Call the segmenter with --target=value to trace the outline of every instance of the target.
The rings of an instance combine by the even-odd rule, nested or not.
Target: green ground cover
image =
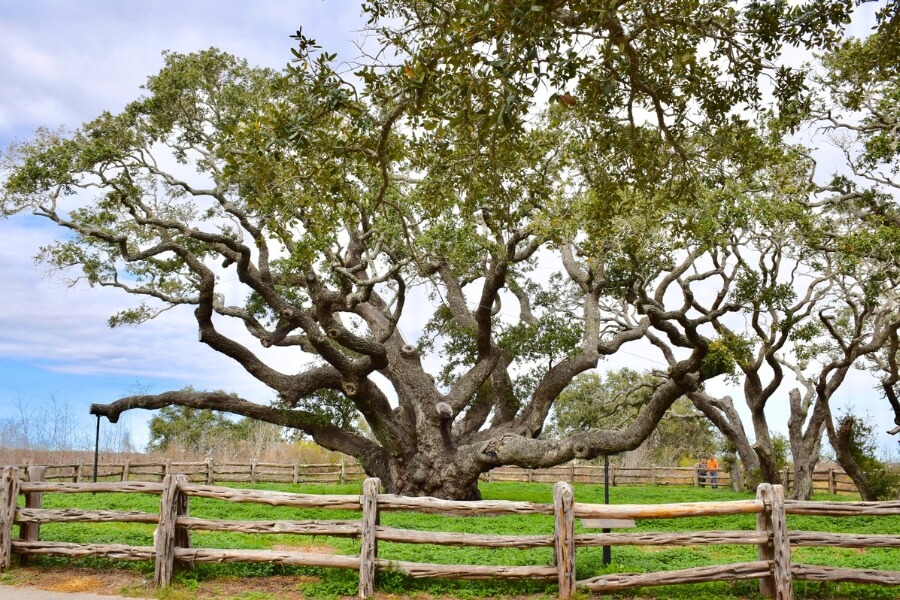
[[[601,548],[578,549],[577,578],[582,579],[606,573],[659,571],[756,560],[755,546],[724,545],[687,547],[614,547],[612,565],[603,566]],[[354,570],[285,567],[268,564],[231,564],[227,565],[200,565],[177,576],[178,585],[188,588],[218,577],[246,577],[286,574],[306,575],[297,585],[306,597],[355,596],[358,576]],[[466,517],[398,512],[382,512],[382,525],[419,530],[528,535],[553,533],[552,517],[541,515]],[[380,542],[379,557],[403,561],[456,564],[523,565],[551,565],[552,555],[550,547],[529,550],[464,548],[436,545],[417,545]],[[380,574],[377,588],[381,593],[439,595],[467,598],[532,594],[556,597],[555,583],[440,580],[416,580],[391,572]],[[193,547],[261,549],[276,547],[297,547],[341,554],[358,554],[359,540],[321,536],[261,535],[209,532],[191,532]],[[190,513],[194,517],[240,520],[315,519],[320,520],[359,520],[359,511],[302,509],[191,498]],[[85,543],[112,543],[151,546],[153,525],[110,523],[91,524],[69,523],[43,525],[40,539]],[[793,548],[793,561],[830,566],[900,570],[900,549],[847,550],[834,548]],[[753,496],[720,489],[669,486],[663,487],[617,487],[611,491],[611,502],[640,504],[745,499]],[[159,496],[136,494],[44,494],[44,508],[65,508],[158,511]],[[650,588],[607,596],[621,598],[756,598],[757,581],[718,583]],[[789,529],[807,531],[900,534],[900,516],[840,518],[788,516]],[[754,530],[755,515],[738,516],[647,520],[638,521],[637,531]],[[896,599],[898,589],[869,585],[797,582],[794,587],[797,598]],[[542,503],[552,502],[552,485],[536,483],[485,483],[480,486],[485,499],[525,500]],[[248,487],[305,493],[360,494],[360,483],[339,486],[262,484]],[[152,564],[83,559],[79,564],[104,568],[133,569],[152,575]],[[602,486],[575,485],[576,502],[603,503]],[[42,557],[35,559],[38,565],[73,564],[70,560]],[[821,496],[816,500],[848,500],[847,496]],[[577,532],[585,531],[576,521]]]

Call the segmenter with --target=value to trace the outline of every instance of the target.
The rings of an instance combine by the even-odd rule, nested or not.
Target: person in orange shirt
[[[717,489],[718,477],[717,471],[719,467],[717,460],[714,456],[710,456],[706,463],[707,476],[711,482],[713,489]]]

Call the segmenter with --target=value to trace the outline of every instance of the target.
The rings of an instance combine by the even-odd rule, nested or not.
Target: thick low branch
[[[470,446],[466,449],[472,459],[486,466],[514,465],[533,468],[554,466],[575,458],[588,459],[607,454],[615,454],[636,448],[650,435],[671,405],[684,394],[696,389],[699,381],[694,372],[705,354],[705,350],[695,350],[689,358],[679,363],[670,373],[671,378],[655,389],[650,399],[632,423],[627,428],[620,430],[610,430],[592,429],[561,440],[541,440],[510,434]]]
[[[223,392],[204,392],[188,390],[166,392],[156,395],[140,395],[125,397],[109,404],[91,404],[90,414],[106,417],[112,423],[116,423],[123,412],[135,409],[155,410],[173,405],[183,406],[200,410],[207,409],[231,413],[286,427],[294,428],[312,435],[316,442],[327,448],[357,456],[376,454],[381,452],[381,448],[374,442],[362,436],[342,430],[328,423],[323,423],[319,416],[308,412],[261,405]]]

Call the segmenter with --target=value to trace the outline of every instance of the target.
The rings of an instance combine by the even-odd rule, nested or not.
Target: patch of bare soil
[[[3,583],[14,585],[25,585],[58,592],[82,592],[106,595],[120,595],[138,598],[160,597],[169,600],[212,600],[248,598],[274,600],[302,600],[303,594],[297,589],[300,584],[317,582],[318,578],[310,576],[280,575],[247,578],[235,577],[223,577],[201,582],[195,587],[188,589],[175,585],[159,597],[151,580],[139,573],[114,569],[69,568],[57,567],[50,569],[22,566],[9,571],[4,577]],[[271,549],[316,554],[333,554],[337,551],[331,546],[302,544],[298,545],[275,545]]]
[[[157,596],[151,581],[136,573],[113,570],[97,570],[82,568],[61,568],[55,567],[51,570],[44,570],[28,567],[13,569],[7,574],[4,583],[15,585],[25,585],[57,592],[80,592],[104,595],[122,595],[138,598],[152,598]],[[303,594],[297,589],[299,584],[315,582],[318,578],[302,576],[273,575],[275,576],[246,578],[234,577],[220,578],[202,582],[195,588],[189,590],[174,586],[163,597],[174,600],[204,600],[253,597],[275,600],[302,600]]]
[[[138,573],[113,569],[105,570],[82,568],[64,568],[42,569],[34,567],[19,567],[9,572],[5,582],[14,585],[27,585],[51,591],[73,593],[80,592],[107,595],[119,595],[126,593],[130,596],[153,596],[151,583]]]

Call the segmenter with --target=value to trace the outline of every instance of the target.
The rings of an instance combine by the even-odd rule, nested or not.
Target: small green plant
[[[772,449],[774,456],[776,469],[780,472],[790,463],[790,442],[786,435],[775,433],[771,436],[772,442]]]

